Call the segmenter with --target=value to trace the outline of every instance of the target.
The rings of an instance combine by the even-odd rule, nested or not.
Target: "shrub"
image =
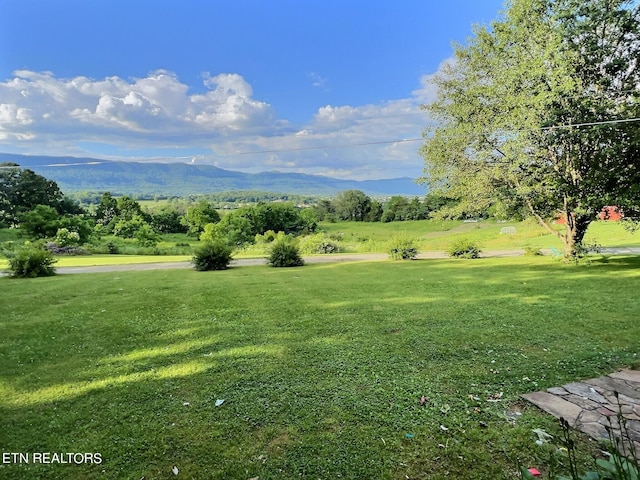
[[[457,258],[466,258],[470,259],[479,258],[481,251],[478,245],[474,242],[470,240],[466,239],[460,239],[454,241],[448,248],[447,252],[450,257]]]
[[[230,262],[231,262],[233,249],[224,240],[217,240],[207,241],[201,246],[195,249],[192,260],[195,270],[199,271],[222,270],[227,269]]]
[[[117,254],[119,253],[119,249],[117,245],[112,241],[108,241],[106,244],[106,247],[108,254]]]
[[[326,234],[318,233],[319,234],[310,235],[300,238],[300,249],[303,254],[325,254],[338,253],[340,249],[337,243],[331,240]]]
[[[51,276],[55,274],[55,270],[53,264],[57,262],[50,251],[45,248],[29,244],[24,245],[11,252],[5,250],[8,259],[10,275],[14,277],[28,278],[32,278],[44,276]]]
[[[534,247],[529,246],[525,246],[527,247],[524,247],[524,256],[541,256],[542,252],[538,249]]]
[[[11,254],[13,251],[14,253],[16,249],[20,248],[18,243],[17,243],[13,241],[5,241],[7,242],[0,243],[0,255],[2,255],[8,258]]]
[[[283,231],[277,233],[272,230],[268,230],[263,234],[256,234],[255,237],[255,243],[258,244],[266,244],[271,243],[277,239],[279,235],[280,234],[284,235]]]
[[[66,228],[58,228],[54,241],[58,247],[70,247],[77,246],[80,241],[80,236],[77,232],[71,231]]]
[[[388,251],[390,257],[395,260],[414,260],[418,252],[414,240],[408,237],[402,236],[397,236],[392,238],[389,244]]]
[[[304,263],[297,245],[293,240],[286,238],[282,238],[274,241],[270,249],[268,260],[268,264],[274,267],[287,267],[302,266]]]
[[[135,233],[134,236],[138,244],[143,247],[155,247],[160,239],[160,236],[153,230],[151,226],[147,224],[143,224]]]

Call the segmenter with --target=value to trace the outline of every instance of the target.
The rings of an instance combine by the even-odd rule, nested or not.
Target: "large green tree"
[[[567,256],[578,255],[588,225],[605,205],[619,205],[629,214],[640,205],[640,73],[640,8],[637,3],[621,0],[512,0],[499,19],[487,27],[477,27],[467,45],[455,47],[455,60],[446,65],[433,81],[437,89],[437,99],[424,107],[435,123],[424,132],[425,183],[434,191],[460,200],[453,213],[475,214],[492,209],[507,214],[529,214],[564,242]],[[564,231],[557,231],[549,222],[558,215],[567,219]]]
[[[358,221],[366,221],[371,209],[371,199],[363,192],[359,190],[346,190],[338,193],[333,201],[335,212],[341,220]]]
[[[205,226],[210,223],[218,223],[221,219],[220,215],[213,205],[202,198],[198,203],[189,207],[185,215],[182,219],[183,224],[188,228],[188,233],[191,235],[197,235],[204,231]]]
[[[19,217],[26,212],[33,210],[38,205],[45,205],[53,208],[59,213],[78,213],[79,209],[72,201],[66,199],[56,183],[28,169],[23,169],[17,164],[9,162],[0,163],[0,225],[17,225]]]

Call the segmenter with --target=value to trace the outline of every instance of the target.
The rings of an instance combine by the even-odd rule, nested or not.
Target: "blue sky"
[[[418,106],[434,97],[428,80],[452,54],[451,42],[464,42],[471,34],[471,25],[491,22],[502,8],[502,0],[402,0],[390,1],[232,0],[0,0],[0,152],[81,156],[140,161],[184,161],[252,172],[271,170],[329,175],[340,178],[366,179],[421,175],[422,161],[417,152],[421,142],[403,140],[417,139],[429,120]]]

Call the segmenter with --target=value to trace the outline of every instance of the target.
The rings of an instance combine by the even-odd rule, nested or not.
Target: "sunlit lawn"
[[[521,249],[527,247],[546,249],[553,247],[559,248],[563,244],[556,236],[548,232],[533,221],[497,223],[494,219],[475,223],[458,221],[444,221],[422,220],[414,221],[382,223],[358,222],[321,223],[321,228],[331,235],[342,233],[344,241],[352,251],[386,251],[386,244],[393,235],[405,235],[415,239],[420,251],[431,251],[446,250],[455,239],[463,238],[475,241],[485,250]],[[619,222],[594,222],[590,226],[585,239],[586,243],[597,243],[603,246],[612,247],[640,246],[640,233],[635,234],[627,232]],[[516,231],[515,235],[500,233],[504,227],[514,227]],[[554,228],[563,229],[561,225],[554,225]]]
[[[636,318],[640,308],[640,258],[619,257],[585,266],[567,266],[545,257],[465,261],[437,260],[311,265],[299,268],[239,267],[220,272],[201,273],[189,270],[66,275],[39,279],[0,279],[0,444],[3,452],[101,452],[102,465],[0,465],[0,478],[13,479],[245,479],[371,479],[440,478],[513,479],[518,461],[544,470],[531,428],[559,433],[555,421],[519,400],[519,394],[605,373],[636,361],[640,336]]]

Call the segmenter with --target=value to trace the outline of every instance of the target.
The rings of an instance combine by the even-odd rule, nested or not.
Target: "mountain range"
[[[325,176],[270,171],[253,174],[223,169],[210,165],[198,165],[182,163],[155,163],[105,160],[92,158],[64,157],[0,153],[0,162],[14,162],[56,182],[64,193],[84,191],[110,192],[114,194],[141,195],[179,196],[241,190],[249,190],[306,195],[331,196],[340,191],[355,189],[372,196],[383,196],[398,195],[419,196],[425,194],[425,189],[409,177],[362,181],[338,179]]]

